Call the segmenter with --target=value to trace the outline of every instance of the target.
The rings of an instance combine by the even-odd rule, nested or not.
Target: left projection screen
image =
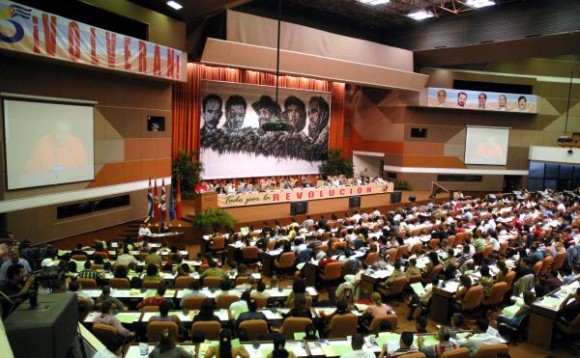
[[[3,97],[3,101],[5,150],[7,190],[23,189],[33,187],[48,186],[94,180],[94,104],[74,103]]]

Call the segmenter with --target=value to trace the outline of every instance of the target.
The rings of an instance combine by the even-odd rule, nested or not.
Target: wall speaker
[[[357,208],[361,206],[361,197],[359,196],[351,196],[353,197],[349,197],[349,207],[352,208]]]
[[[416,196],[413,194],[411,194],[408,199],[409,199],[410,202],[415,202],[416,200]]]
[[[397,203],[401,202],[402,197],[402,193],[399,191],[394,191],[390,193],[392,194],[391,195],[390,199],[391,203]]]
[[[295,202],[291,202],[291,213],[289,213],[293,216],[302,214],[306,214],[308,210],[308,201],[297,201]]]

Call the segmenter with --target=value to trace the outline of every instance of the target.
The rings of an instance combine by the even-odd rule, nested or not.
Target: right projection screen
[[[508,146],[509,140],[510,128],[502,127],[467,126],[465,154],[465,164],[484,165],[507,165]]]

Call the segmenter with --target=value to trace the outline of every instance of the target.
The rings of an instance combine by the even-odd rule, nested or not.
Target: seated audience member
[[[248,303],[248,307],[249,311],[241,313],[238,317],[235,322],[235,326],[236,330],[237,330],[242,322],[250,320],[262,320],[268,323],[266,316],[261,312],[257,312],[257,304],[256,299],[250,298]]]
[[[464,274],[460,277],[460,284],[457,288],[456,293],[455,291],[455,296],[458,301],[462,301],[463,298],[469,289],[473,286],[471,278],[468,275]]]
[[[566,323],[570,324],[580,316],[580,287],[573,293],[569,294],[566,298],[561,304],[559,308],[559,318],[563,320]],[[571,303],[568,302],[572,299],[575,301]]]
[[[408,320],[412,320],[414,317],[414,313],[417,308],[420,309],[420,315],[424,314],[429,309],[432,295],[433,293],[433,288],[437,286],[439,282],[439,278],[434,278],[432,282],[428,284],[424,287],[424,291],[419,294],[415,294],[411,296],[411,300],[409,304],[410,308],[407,318]]]
[[[169,300],[173,306],[173,303],[171,299],[167,299],[164,297],[166,290],[166,284],[162,281],[158,286],[158,287],[154,296],[152,297],[146,298],[137,304],[137,309],[140,309],[146,306],[158,306],[163,302],[167,300]]]
[[[95,303],[95,308],[99,310],[104,302],[110,302],[112,306],[113,313],[116,313],[128,310],[121,301],[115,297],[110,295],[111,291],[111,287],[107,285],[102,287],[102,292],[100,296],[96,298]]]
[[[156,247],[152,247],[150,251],[149,255],[146,256],[144,261],[146,266],[153,265],[158,266],[156,267],[161,268],[162,264],[162,258],[157,253],[158,249]]]
[[[388,347],[388,343],[384,344],[378,358],[393,358],[404,357],[405,355],[418,352],[418,350],[412,346],[414,340],[414,336],[412,332],[408,332],[404,331],[401,335],[399,342],[399,348],[393,352],[389,352]]]
[[[151,353],[149,354],[149,358],[190,358],[191,354],[181,347],[176,346],[175,341],[174,333],[169,329],[165,329],[161,334],[160,340]]]
[[[491,275],[490,271],[489,266],[481,266],[480,271],[481,277],[479,281],[479,284],[483,286],[484,290],[484,296],[488,298],[491,292],[491,287],[493,286],[494,282],[493,278]]]
[[[501,339],[495,335],[491,334],[487,332],[489,327],[489,321],[485,318],[478,318],[476,324],[477,329],[474,333],[470,334],[464,339],[458,341],[459,345],[463,347],[467,347],[470,351],[470,355],[473,357],[480,347],[484,345],[501,343]]]
[[[303,317],[312,319],[312,315],[311,310],[306,307],[307,304],[306,299],[304,294],[298,294],[294,295],[293,303],[293,307],[289,310],[287,314],[284,315],[284,320],[288,317]]]
[[[168,301],[163,301],[159,306],[159,315],[152,316],[149,320],[149,322],[156,321],[172,321],[176,323],[179,328],[179,332],[183,332],[183,327],[181,321],[178,316],[174,315],[169,315],[169,312],[173,307],[172,303]]]
[[[552,269],[547,272],[547,277],[545,278],[540,278],[540,284],[549,292],[555,290],[559,288],[563,285],[563,283],[558,277],[558,271]]]
[[[345,300],[339,300],[336,304],[336,310],[332,314],[328,315],[323,311],[319,314],[320,318],[319,329],[322,332],[327,330],[328,323],[336,316],[340,316],[345,315],[351,313],[348,304]],[[303,317],[312,318],[311,314],[310,316],[301,316]],[[310,312],[310,310],[307,311]]]
[[[205,293],[201,291],[200,281],[199,280],[195,280],[190,283],[188,288],[186,292],[183,296],[181,300],[181,305],[183,308],[183,303],[185,299],[185,298],[192,297],[206,297]]]
[[[351,345],[353,352],[343,354],[339,358],[375,358],[376,356],[372,350],[364,350],[363,347],[365,343],[364,337],[361,333],[357,333],[352,336],[351,341]]]
[[[508,317],[502,314],[496,318],[498,326],[501,324],[505,324],[511,327],[515,328],[519,327],[520,324],[525,317],[529,316],[531,308],[531,304],[535,301],[535,297],[534,293],[530,291],[523,292],[524,303],[512,317]]]
[[[421,274],[421,273],[420,269],[415,265],[417,265],[417,261],[416,258],[413,258],[409,259],[409,264],[405,272],[408,278],[412,276],[416,276]]]
[[[9,260],[8,260],[1,264],[0,269],[0,282],[7,280],[7,272],[8,268],[12,266],[17,264],[21,265],[24,269],[26,274],[31,274],[32,272],[31,268],[27,260],[21,257],[19,252],[17,248],[13,248],[10,252],[9,256]]]
[[[364,312],[363,316],[368,323],[372,322],[372,319],[376,317],[389,314],[393,310],[390,306],[382,302],[382,298],[379,292],[373,292],[371,295],[371,303]]]
[[[92,264],[90,260],[86,260],[84,264],[84,270],[83,270],[79,273],[78,278],[92,279],[96,280],[97,284],[103,281],[103,279],[102,275],[98,272],[92,269]]]
[[[6,271],[6,276],[7,280],[2,287],[1,290],[12,302],[11,304],[9,300],[4,299],[0,300],[2,311],[2,317],[6,318],[10,312],[14,309],[21,303],[28,298],[30,288],[31,288],[35,281],[34,275],[25,280],[25,268],[20,264],[11,264]]]
[[[451,333],[452,338],[456,339],[457,337],[456,338],[457,333],[467,330],[469,330],[469,328],[466,324],[465,317],[460,313],[454,313],[451,318],[451,324],[449,328]]]
[[[199,313],[196,314],[193,319],[193,322],[202,321],[213,321],[220,322],[219,316],[218,318],[214,313],[215,309],[215,301],[212,299],[207,298],[204,302],[202,302]]]
[[[252,290],[251,293],[251,297],[254,298],[263,298],[268,299],[270,296],[269,292],[266,291],[266,286],[264,282],[263,281],[259,281],[261,282],[258,282],[256,290]]]
[[[148,264],[147,266],[146,273],[143,277],[142,279],[143,283],[148,282],[161,282],[162,280],[161,276],[159,274],[159,269],[156,265],[152,264]]]
[[[206,277],[220,277],[224,279],[227,279],[228,277],[227,273],[221,268],[217,267],[217,263],[212,259],[214,258],[208,257],[207,261],[208,267],[201,274],[199,279],[203,281]]]
[[[286,300],[285,305],[287,307],[291,307],[293,303],[294,296],[297,294],[303,294],[307,297],[306,286],[304,280],[298,277],[294,277],[293,285],[292,287],[292,291],[288,296]]]
[[[79,281],[74,281],[69,284],[68,288],[70,292],[74,292],[77,296],[80,301],[80,299],[84,300],[90,304],[91,309],[95,306],[95,302],[91,296],[87,293],[83,291],[81,285],[77,282]]]
[[[235,302],[231,303],[231,304],[228,310],[228,314],[231,319],[235,320],[243,313],[249,311],[250,291],[246,289],[242,294],[239,300]]]
[[[135,337],[135,333],[132,332],[125,328],[121,323],[112,313],[112,306],[110,302],[104,302],[101,307],[101,314],[94,318],[93,323],[99,323],[108,325],[114,327],[117,331],[117,333],[124,337],[126,343],[127,342]]]
[[[394,282],[397,277],[401,277],[406,275],[405,274],[402,270],[400,261],[396,261],[394,265],[394,269],[392,273],[384,282],[384,285],[382,282],[379,284],[383,284],[383,285],[388,287],[389,286]]]
[[[272,352],[268,354],[267,358],[294,358],[296,357],[294,353],[285,349],[285,344],[286,342],[285,337],[278,333],[274,333],[273,338],[274,348]]]
[[[227,328],[221,330],[220,335],[219,346],[210,346],[207,351],[204,357],[206,358],[210,358],[214,357],[218,358],[229,357],[234,358],[238,357],[245,358],[250,358],[249,354],[243,346],[232,347],[232,341],[233,335],[231,330]]]
[[[436,344],[427,346],[424,345],[424,336],[418,336],[418,344],[419,350],[426,354],[430,358],[436,358],[445,352],[451,350],[459,348],[459,346],[456,342],[450,341],[451,333],[448,327],[442,327],[438,329],[437,337],[440,343]]]
[[[132,255],[130,254],[129,250],[128,245],[124,245],[120,251],[118,256],[115,262],[115,268],[117,269],[122,266],[127,267],[131,264],[138,265],[139,263],[137,259]]]
[[[426,315],[422,315],[417,317],[416,322],[415,329],[416,327],[416,333],[421,333],[419,334],[427,333],[427,328],[428,320]]]

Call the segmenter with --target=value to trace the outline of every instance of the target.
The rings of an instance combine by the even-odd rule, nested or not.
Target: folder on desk
[[[392,352],[400,348],[400,335],[396,333],[388,332],[381,332],[380,334],[379,332],[377,339],[376,339],[378,346],[382,348],[385,343],[387,343],[389,352]]]
[[[410,284],[411,287],[415,293],[416,294],[420,297],[424,296],[425,294],[425,290],[421,282],[417,282]]]

